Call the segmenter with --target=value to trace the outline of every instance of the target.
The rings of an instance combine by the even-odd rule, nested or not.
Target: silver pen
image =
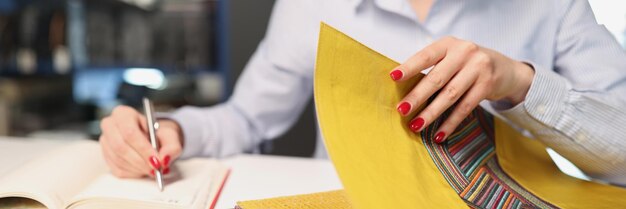
[[[143,104],[145,113],[147,120],[147,124],[149,135],[150,142],[153,148],[158,152],[159,148],[159,144],[157,139],[156,138],[156,130],[155,130],[158,125],[155,120],[154,117],[153,107],[151,102],[148,98],[144,97],[143,100]],[[157,184],[160,191],[163,191],[163,182],[162,177],[161,168],[157,169],[156,169],[154,173]]]

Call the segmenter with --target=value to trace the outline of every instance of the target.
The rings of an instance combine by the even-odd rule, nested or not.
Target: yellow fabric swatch
[[[351,209],[352,207],[346,196],[345,192],[342,190],[336,190],[338,191],[333,191],[291,196],[282,197],[259,200],[255,200],[238,202],[238,207],[245,209],[300,209],[304,208],[313,209]]]
[[[403,118],[396,112],[396,105],[421,77],[409,82],[397,84],[390,79],[388,73],[399,64],[377,53],[327,25],[322,24],[321,28],[315,77],[315,99],[321,128],[330,157],[334,164],[348,195],[356,208],[388,208],[392,206],[398,208],[462,208],[467,206],[451,187],[434,164],[433,160],[424,147],[420,136],[409,131],[407,127],[409,117]],[[577,179],[566,175],[559,171],[546,152],[546,147],[539,142],[525,137],[498,118],[494,118],[496,155],[504,172],[525,189],[546,202],[559,208],[626,208],[626,189]]]
[[[538,141],[529,139],[520,134],[501,120],[496,120],[496,151],[499,162],[504,171],[526,189],[547,202],[561,208],[578,208],[582,209],[591,208],[626,208],[626,189],[618,187],[577,179],[569,176],[560,172],[547,153],[544,145]]]
[[[464,208],[468,207],[451,188],[440,173],[423,145],[419,136],[411,132],[407,127],[409,117],[401,117],[396,110],[396,105],[420,78],[416,77],[411,82],[404,82],[398,85],[390,79],[389,72],[399,64],[372,50],[325,24],[321,25],[314,85],[314,93],[318,117],[327,150],[347,193],[356,208]]]
[[[411,117],[401,117],[396,110],[396,104],[410,90],[421,77],[417,77],[410,81],[397,84],[390,79],[388,72],[399,64],[368,48],[329,26],[322,23],[321,28],[314,84],[317,113],[327,150],[345,188],[345,192],[337,191],[308,195],[242,202],[238,205],[244,209],[269,208],[374,208],[468,208],[466,204],[445,179],[422,142],[420,135],[411,132],[406,125]],[[526,138],[500,119],[494,117],[496,155],[502,170],[524,189],[552,206],[563,208],[626,208],[626,189],[587,181],[579,180],[561,173],[546,152],[546,147],[538,141]]]

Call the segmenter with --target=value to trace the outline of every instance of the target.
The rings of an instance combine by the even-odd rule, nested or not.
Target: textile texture
[[[329,154],[353,206],[357,208],[387,208],[391,206],[398,208],[461,208],[469,206],[475,208],[620,208],[626,206],[626,189],[577,179],[561,173],[547,154],[545,145],[536,140],[525,137],[512,128],[504,121],[479,108],[474,111],[448,139],[445,144],[435,144],[433,138],[438,126],[446,117],[446,113],[421,133],[412,133],[406,125],[414,115],[403,117],[396,111],[396,105],[415,85],[422,76],[400,83],[392,82],[388,74],[398,63],[374,51],[327,25],[322,24],[321,28],[315,76],[314,94],[319,122]],[[422,104],[415,112],[424,109]]]

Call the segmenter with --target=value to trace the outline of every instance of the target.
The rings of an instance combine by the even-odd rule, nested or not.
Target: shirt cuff
[[[567,80],[551,70],[537,68],[537,66],[533,66],[535,73],[533,80],[524,101],[516,105],[513,105],[505,101],[495,101],[491,103],[492,107],[503,116],[522,128],[532,132],[539,131],[547,127],[554,128],[557,124],[565,110],[566,106],[569,89],[569,84]]]
[[[551,127],[555,127],[567,108],[568,95],[571,88],[569,82],[554,71],[547,69],[536,69],[534,78],[528,93],[523,103],[526,110],[533,118]]]

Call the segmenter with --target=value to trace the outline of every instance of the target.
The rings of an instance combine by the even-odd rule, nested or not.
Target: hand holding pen
[[[175,121],[169,120],[158,120],[159,127],[155,133],[156,139],[161,146],[158,151],[153,148],[150,142],[149,137],[148,122],[146,117],[131,107],[125,106],[118,106],[113,110],[112,114],[104,118],[101,122],[102,133],[99,140],[105,160],[112,174],[121,178],[140,178],[146,176],[154,176],[154,169],[160,169],[163,175],[169,173],[170,164],[179,157],[182,151],[182,133],[180,127]]]

